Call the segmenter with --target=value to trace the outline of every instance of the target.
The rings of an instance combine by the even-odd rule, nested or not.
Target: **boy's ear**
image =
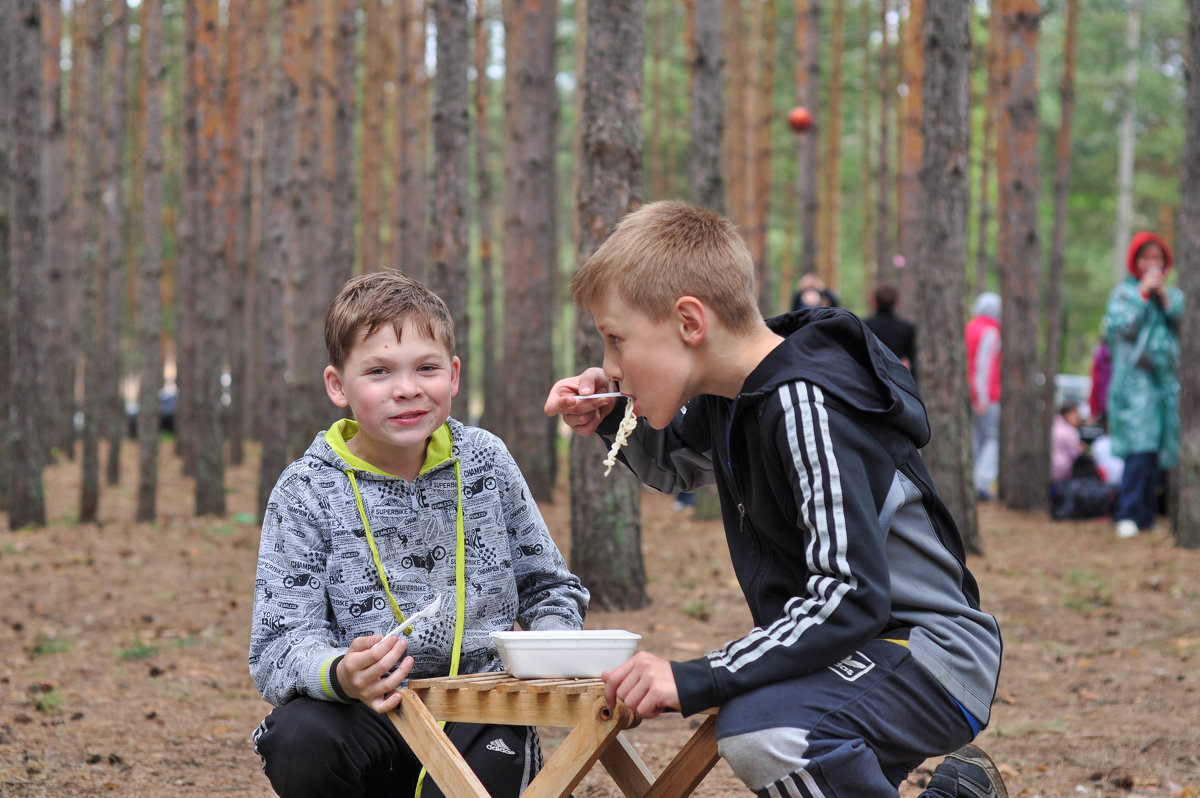
[[[457,396],[459,390],[459,386],[461,366],[461,362],[459,356],[453,356],[451,366],[451,391],[450,395],[452,399]]]
[[[686,295],[676,300],[674,307],[675,318],[679,326],[680,335],[685,345],[695,346],[703,342],[707,334],[709,323],[708,317],[709,311],[702,301],[693,296]]]
[[[327,365],[323,373],[325,387],[329,398],[334,405],[338,407],[348,407],[349,401],[345,394],[344,386],[340,370],[331,365]]]

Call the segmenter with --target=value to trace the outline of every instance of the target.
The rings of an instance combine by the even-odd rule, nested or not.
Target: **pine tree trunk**
[[[82,439],[80,523],[97,523],[100,496],[99,447],[104,409],[98,329],[100,294],[99,282],[102,271],[101,227],[103,218],[102,194],[103,184],[103,102],[103,3],[95,2],[87,5],[87,38],[82,67],[85,71],[83,146],[86,169],[84,180],[84,227],[81,253],[84,271],[79,324],[82,332],[84,422]]]
[[[337,0],[337,18],[334,72],[335,79],[331,87],[335,115],[332,150],[325,155],[334,165],[327,170],[331,180],[329,192],[332,209],[330,217],[331,238],[325,295],[326,301],[331,301],[344,282],[354,274],[354,230],[356,184],[353,158],[345,156],[352,151],[357,110],[355,82],[358,32],[357,0]]]
[[[906,265],[898,271],[898,283],[901,306],[918,307],[923,300],[916,297],[916,272],[924,267],[916,258],[920,232],[919,173],[923,156],[922,125],[924,56],[922,42],[925,0],[910,0],[902,45],[901,70],[908,91],[901,108],[898,125],[902,130],[901,146],[898,154],[897,209],[897,250]]]
[[[1117,280],[1123,279],[1126,269],[1126,254],[1131,236],[1131,229],[1133,214],[1133,187],[1135,163],[1136,132],[1135,128],[1138,73],[1141,55],[1140,46],[1140,28],[1142,13],[1142,0],[1132,0],[1127,6],[1125,34],[1125,70],[1121,98],[1122,110],[1121,121],[1118,127],[1118,148],[1115,241],[1113,256],[1114,269]]]
[[[230,375],[229,404],[225,415],[230,465],[240,465],[244,459],[244,418],[249,404],[246,381],[246,284],[248,277],[248,244],[252,216],[248,213],[251,175],[248,148],[253,145],[253,134],[242,119],[257,116],[246,110],[254,107],[247,67],[248,60],[246,34],[249,23],[249,0],[228,0],[228,23],[225,28],[224,50],[221,168],[221,212],[224,224],[223,254],[229,275],[226,333],[223,348],[228,354]]]
[[[385,104],[385,85],[388,79],[386,38],[388,31],[382,0],[364,0],[364,54],[362,94],[363,101],[360,143],[361,175],[360,206],[360,223],[361,227],[359,253],[363,272],[373,272],[383,267],[380,236],[384,201],[382,177],[384,165],[383,115]]]
[[[159,456],[159,391],[162,387],[161,320],[163,153],[163,0],[143,0],[141,19],[142,70],[145,87],[144,125],[145,135],[143,182],[142,256],[138,294],[138,336],[141,365],[139,379],[137,436],[139,455],[137,505],[137,521],[152,522],[156,519],[157,476]]]
[[[874,241],[869,234],[872,229],[872,219],[873,211],[870,188],[872,184],[871,90],[871,65],[870,52],[871,30],[871,3],[866,0],[860,0],[861,22],[861,38],[859,42],[863,55],[858,127],[860,150],[860,167],[858,201],[862,247],[863,277],[863,296],[872,296],[875,285],[874,275],[870,265],[876,262],[874,251]]]
[[[316,433],[329,425],[329,403],[324,390],[323,371],[328,361],[323,334],[323,318],[332,296],[327,293],[323,273],[326,264],[311,258],[302,257],[292,260],[289,285],[292,307],[289,327],[290,349],[289,370],[292,376],[289,382],[289,459],[296,459],[305,451]],[[327,252],[330,245],[325,241],[328,217],[317,216],[316,195],[320,192],[320,118],[318,114],[318,89],[322,84],[317,50],[322,36],[321,17],[317,14],[314,0],[309,0],[299,8],[300,39],[299,43],[296,148],[291,204],[293,229],[298,252]]]
[[[1007,110],[1009,133],[1007,139],[1012,169],[1010,189],[1012,230],[1012,261],[1000,272],[1001,294],[1003,298],[1001,364],[1002,378],[999,494],[1007,506],[1022,511],[1043,511],[1047,508],[1049,476],[1049,429],[1041,409],[1041,394],[1034,365],[1038,363],[1040,241],[1038,228],[1039,174],[1038,162],[1037,53],[1039,15],[1038,0],[1014,0],[1007,25],[1012,57],[1012,88]]]
[[[282,375],[287,367],[282,299],[292,256],[288,212],[295,144],[294,134],[300,66],[295,62],[299,48],[298,7],[305,0],[284,0],[280,15],[280,51],[275,64],[271,106],[265,122],[263,237],[259,261],[261,270],[257,333],[263,343],[262,369],[268,374]],[[286,409],[286,387],[281,379],[268,379],[260,387],[262,451],[258,493],[260,517],[265,515],[270,494],[278,477],[287,464],[288,427]]]
[[[66,134],[62,103],[62,86],[61,57],[63,14],[61,0],[41,0],[42,17],[42,160],[41,185],[44,210],[44,229],[56,231],[54,235],[44,236],[45,276],[45,300],[43,307],[46,351],[61,353],[76,351],[72,334],[71,293],[75,285],[71,275],[72,261],[75,256],[70,234],[70,176],[67,163]],[[43,443],[52,451],[57,450],[73,458],[75,441],[74,416],[74,370],[70,363],[63,362],[46,373],[45,416]]]
[[[262,441],[262,432],[269,422],[264,418],[267,409],[257,398],[266,390],[265,381],[279,382],[275,375],[268,375],[264,366],[266,359],[265,342],[260,334],[260,323],[266,303],[278,303],[278,298],[263,295],[267,199],[267,172],[265,164],[274,93],[274,72],[268,45],[270,0],[247,0],[246,58],[247,98],[242,127],[244,167],[248,178],[243,197],[246,254],[245,258],[244,299],[235,291],[231,296],[231,310],[239,299],[244,302],[237,321],[231,323],[231,335],[235,328],[240,332],[240,344],[233,347],[242,351],[243,359],[234,361],[244,374],[233,373],[233,389],[242,391],[248,400],[241,423],[243,434],[250,440]]]
[[[224,455],[225,430],[222,423],[221,384],[224,354],[223,328],[227,277],[224,260],[223,223],[218,196],[218,177],[220,173],[220,61],[218,0],[193,0],[199,14],[193,67],[196,71],[199,159],[201,166],[200,194],[195,225],[198,258],[194,284],[196,359],[196,396],[194,422],[195,470],[195,511],[198,516],[225,514]]]
[[[474,22],[474,60],[475,154],[476,212],[479,246],[479,276],[483,314],[482,355],[483,359],[482,408],[481,426],[494,431],[500,426],[499,414],[504,401],[500,398],[504,390],[499,344],[501,332],[498,327],[496,289],[499,276],[493,253],[493,184],[489,162],[491,155],[489,113],[489,94],[490,82],[487,72],[490,61],[490,50],[488,41],[489,23],[487,4],[481,1],[477,4]]]
[[[120,333],[125,253],[125,175],[124,163],[127,97],[126,80],[126,57],[128,49],[128,9],[125,0],[111,0],[110,19],[107,25],[103,143],[104,151],[104,169],[102,253],[103,262],[102,317],[99,334],[104,383],[102,388],[104,407],[102,433],[108,444],[105,481],[110,486],[118,484],[120,475],[120,456],[124,425],[124,405],[121,395]]]
[[[690,135],[689,173],[692,202],[724,213],[725,208],[723,176],[721,166],[721,152],[724,130],[722,112],[722,82],[725,69],[724,44],[722,37],[724,0],[695,0],[693,5],[694,25],[692,64],[692,103],[689,127]]]
[[[423,0],[401,0],[401,28],[399,38],[397,116],[398,143],[395,175],[397,190],[393,228],[393,261],[399,269],[418,279],[426,279],[430,235],[429,222],[430,196],[427,150],[429,135],[427,121],[429,117],[428,82],[425,63],[425,5]]]
[[[891,79],[892,59],[888,33],[888,16],[889,0],[880,0],[880,26],[883,33],[880,46],[878,74],[879,114],[878,159],[875,170],[876,188],[875,239],[876,271],[876,284],[892,281],[894,263],[892,258],[895,251],[895,244],[891,228],[892,219],[890,197],[890,157],[891,119],[893,111],[892,97],[894,90]]]
[[[989,265],[993,259],[990,255],[990,236],[992,220],[992,201],[991,182],[993,162],[996,158],[995,135],[997,121],[1001,112],[999,106],[999,72],[1002,66],[1000,60],[1002,34],[1000,22],[1002,18],[1000,7],[995,2],[989,12],[988,23],[988,39],[984,52],[984,59],[986,74],[986,92],[983,101],[983,130],[979,149],[980,157],[977,235],[973,294],[978,295],[986,290]]]
[[[514,456],[523,471],[535,500],[552,501],[557,469],[555,442],[556,423],[542,412],[546,388],[554,379],[552,327],[557,300],[557,200],[555,158],[558,109],[555,82],[555,36],[557,9],[555,4],[534,5],[508,1],[504,5],[506,37],[504,183],[504,218],[502,244],[505,277],[504,368],[507,384],[504,413]]]
[[[824,126],[819,118],[820,74],[820,0],[798,0],[796,14],[796,31],[797,51],[796,66],[797,104],[807,108],[815,121],[807,131],[797,136],[797,194],[799,198],[799,226],[801,238],[796,274],[801,276],[817,272],[819,253],[817,224],[818,216],[818,173],[819,137]]]
[[[1188,81],[1184,125],[1184,146],[1180,190],[1179,236],[1177,242],[1179,286],[1187,298],[1181,333],[1181,363],[1196,363],[1200,357],[1200,276],[1200,83],[1194,77]],[[1180,372],[1180,458],[1178,486],[1178,500],[1174,502],[1173,528],[1176,545],[1186,549],[1200,549],[1200,369],[1182,368]],[[1190,64],[1200,64],[1200,0],[1189,0],[1188,43]]]
[[[0,94],[10,112],[7,133],[0,133],[0,150],[8,150],[8,168],[0,168],[0,181],[11,186],[7,236],[0,235],[8,247],[0,273],[11,286],[12,307],[6,340],[12,380],[9,384],[5,439],[7,451],[22,453],[11,474],[11,489],[8,493],[9,529],[46,525],[45,493],[43,484],[44,448],[39,402],[28,400],[44,395],[41,377],[45,370],[45,353],[38,332],[39,314],[44,295],[44,230],[42,224],[41,176],[39,172],[42,103],[40,10],[38,0],[18,0],[5,22],[0,55],[6,63],[0,74],[7,73],[6,87]]]
[[[1054,193],[1054,212],[1049,269],[1045,281],[1046,298],[1045,307],[1045,355],[1042,372],[1046,377],[1042,389],[1042,406],[1045,428],[1050,431],[1056,409],[1054,376],[1059,373],[1065,326],[1063,307],[1063,277],[1065,269],[1066,232],[1071,166],[1071,142],[1073,126],[1078,18],[1078,0],[1068,0],[1064,46],[1064,68],[1060,86],[1060,125],[1057,133]]]
[[[983,553],[977,525],[970,462],[970,425],[966,382],[960,376],[965,373],[966,353],[963,337],[968,233],[969,115],[967,92],[970,59],[969,8],[959,0],[929,0],[925,17],[922,139],[925,144],[920,176],[920,234],[917,241],[917,287],[922,310],[918,319],[918,335],[922,340],[940,342],[938,346],[920,346],[918,372],[923,375],[922,392],[930,419],[936,419],[931,441],[922,454],[941,497],[957,523],[969,553]]]
[[[619,219],[640,203],[643,137],[640,119],[642,70],[629,70],[627,65],[641,63],[644,53],[644,0],[614,0],[587,3],[585,62],[582,76],[577,198],[579,240],[578,259],[582,264],[609,234]],[[592,606],[608,610],[637,609],[648,604],[641,544],[640,484],[627,470],[618,467],[608,478],[603,477],[605,448],[599,436],[572,436],[570,448],[571,568],[590,589]],[[576,319],[576,363],[586,366],[601,362],[603,347],[589,314],[579,313]]]
[[[776,0],[754,0],[756,10],[753,38],[756,55],[753,64],[753,79],[750,93],[751,101],[749,165],[752,187],[748,200],[745,234],[755,265],[759,307],[763,315],[770,315],[773,306],[774,286],[770,269],[767,232],[770,215],[771,175],[771,130],[774,117],[771,99],[773,94],[777,5]]]
[[[840,290],[838,253],[839,221],[841,198],[841,151],[843,92],[844,0],[832,0],[829,105],[824,117],[826,122],[824,138],[825,149],[819,205],[819,275],[830,290]]]
[[[444,298],[455,322],[455,337],[465,355],[470,338],[468,253],[469,207],[469,103],[468,68],[470,61],[469,11],[466,0],[435,0],[434,8],[437,38],[437,68],[434,80],[434,98],[432,124],[434,172],[428,285]],[[459,393],[454,402],[455,412],[459,418],[468,419],[467,397],[471,394],[466,369],[460,371]]]
[[[744,166],[748,146],[746,116],[747,51],[743,0],[725,0],[724,29],[725,46],[728,53],[726,77],[724,110],[725,118],[724,158],[726,181],[726,214],[738,224],[744,223],[748,189],[748,173]]]
[[[0,119],[0,420],[4,423],[6,432],[0,433],[0,440],[7,451],[13,451],[10,433],[16,427],[9,411],[15,404],[12,394],[12,377],[11,368],[15,331],[12,326],[12,296],[13,280],[12,253],[10,249],[13,178],[11,159],[13,127],[11,114],[1,114]],[[15,86],[12,76],[17,64],[17,25],[0,25],[0,107],[12,109]],[[0,458],[0,512],[7,512],[11,507],[14,467],[13,458]],[[47,49],[43,43],[42,52]]]

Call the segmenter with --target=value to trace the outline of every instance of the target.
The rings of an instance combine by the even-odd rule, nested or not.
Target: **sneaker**
[[[1128,519],[1123,519],[1116,522],[1115,527],[1115,533],[1117,538],[1122,539],[1126,539],[1134,537],[1139,534],[1139,528],[1135,521]]]
[[[1008,798],[1008,793],[995,763],[983,750],[974,745],[967,745],[948,756],[937,766],[923,795],[947,795],[959,798]]]

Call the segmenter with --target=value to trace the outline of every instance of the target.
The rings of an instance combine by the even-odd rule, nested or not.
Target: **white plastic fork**
[[[585,395],[580,394],[575,398],[582,399],[591,399],[614,398],[618,398],[624,395],[618,391],[616,392],[608,392]]]
[[[424,609],[412,615],[388,632],[385,636],[392,635],[399,637],[402,635],[402,631],[407,628],[414,628],[416,622],[427,619],[435,614],[439,611],[442,601],[442,594],[438,594],[433,602]]]

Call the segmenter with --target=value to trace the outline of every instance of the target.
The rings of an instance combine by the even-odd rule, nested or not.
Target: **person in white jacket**
[[[334,300],[324,320],[329,362],[323,377],[330,401],[354,412],[317,436],[305,454],[282,472],[263,517],[248,665],[261,695],[274,707],[253,736],[271,786],[283,796],[442,795],[386,716],[402,699],[397,689],[409,679],[501,670],[502,665],[490,633],[520,627],[537,630],[582,629],[589,596],[558,550],[513,458],[498,437],[450,418],[451,399],[457,394],[460,362],[454,354],[453,320],[441,299],[420,283],[392,270],[352,278]],[[541,767],[541,756],[534,728],[449,723],[446,730],[493,796],[518,796]],[[435,604],[438,611],[409,628],[407,618]]]

